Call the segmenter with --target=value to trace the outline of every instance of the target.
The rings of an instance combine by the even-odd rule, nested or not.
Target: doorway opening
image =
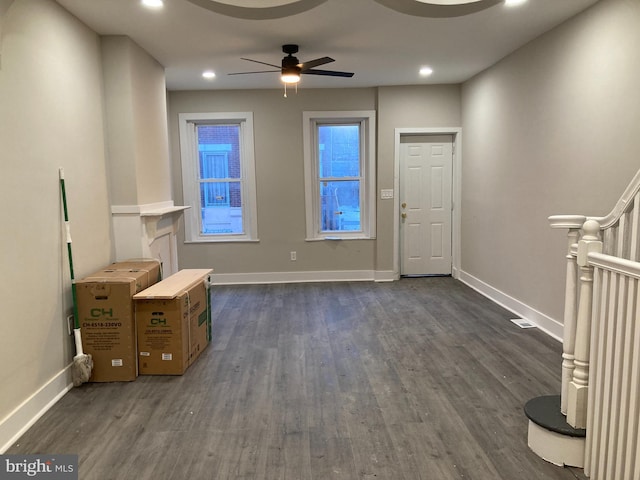
[[[460,159],[461,128],[455,128],[400,128],[395,131],[395,188],[396,194],[394,204],[394,270],[396,278],[422,276],[451,276],[458,278],[460,255]]]

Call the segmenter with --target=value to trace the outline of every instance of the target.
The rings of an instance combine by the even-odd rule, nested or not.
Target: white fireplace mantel
[[[116,250],[116,260],[121,261],[134,258],[152,258],[160,260],[163,270],[163,277],[168,276],[178,271],[177,250],[177,235],[182,214],[190,206],[175,206],[172,201],[149,204],[141,205],[113,205],[111,208]]]

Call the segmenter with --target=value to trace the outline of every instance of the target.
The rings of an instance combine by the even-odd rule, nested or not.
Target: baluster
[[[572,252],[572,248],[577,242],[579,233],[579,229],[569,229],[567,236],[567,256],[565,298],[562,365],[561,411],[565,416],[567,412],[568,392],[569,384],[573,377],[573,372],[575,367],[574,358],[576,327],[577,284],[578,270],[576,259]]]
[[[638,261],[640,259],[638,257],[640,253],[638,249],[640,230],[640,192],[634,198],[633,204],[633,208],[631,212],[631,229],[630,250],[630,254],[629,259],[634,261]]]
[[[575,341],[573,378],[568,387],[567,422],[575,428],[586,428],[587,401],[589,377],[589,365],[591,321],[593,290],[593,269],[588,262],[588,254],[594,252],[602,253],[602,243],[598,237],[600,226],[595,220],[587,220],[583,226],[583,235],[578,244],[577,264],[580,272],[579,287],[579,299]]]
[[[627,222],[627,212],[622,213],[618,222],[616,226],[616,242],[614,250],[614,256],[624,258],[628,258],[626,250],[627,242],[627,237],[628,231],[626,226]]]

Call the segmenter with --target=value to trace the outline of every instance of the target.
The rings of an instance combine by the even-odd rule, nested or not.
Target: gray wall
[[[636,0],[605,0],[521,49],[462,86],[463,125],[462,234],[462,270],[556,320],[562,321],[564,282],[565,231],[550,230],[546,218],[554,214],[575,214],[598,215],[608,213],[640,166],[640,3]]]
[[[70,284],[58,180],[58,167],[65,167],[76,277],[86,275],[111,261],[112,251],[103,126],[102,75],[99,37],[54,2],[38,0],[17,0],[6,13],[2,28],[2,63],[0,71],[0,156],[2,167],[0,178],[0,216],[4,234],[0,238],[0,302],[2,306],[2,318],[0,322],[0,422],[24,401],[30,400],[57,379],[64,385],[70,383],[64,372],[73,354],[72,338],[66,335],[65,317],[71,310]],[[6,439],[0,434],[0,448]]]
[[[143,205],[171,200],[171,188],[168,143],[166,100],[166,89],[163,66],[150,56],[127,36],[103,36],[101,40],[105,82],[104,92],[106,116],[111,200],[113,205]]]
[[[2,164],[0,183],[1,220],[5,234],[0,239],[1,263],[0,298],[4,311],[0,329],[0,450],[71,385],[70,362],[75,352],[72,337],[67,334],[66,317],[72,312],[71,287],[58,177],[58,167],[65,169],[75,277],[81,278],[115,260],[110,209],[111,198],[122,204],[147,204],[171,200],[171,192],[164,73],[163,67],[127,37],[100,37],[51,0],[15,0],[8,9],[1,5],[0,130],[0,157]]]
[[[173,187],[178,203],[182,197],[182,191],[178,127],[178,113],[253,111],[258,213],[259,243],[184,244],[181,237],[178,252],[180,268],[213,268],[216,273],[230,273],[373,269],[374,241],[360,240],[337,242],[305,242],[304,175],[302,133],[302,110],[375,110],[375,89],[331,90],[305,90],[301,88],[297,95],[290,92],[285,99],[281,90],[174,92],[169,93],[169,116],[173,174]],[[297,251],[297,262],[290,262],[289,251]]]
[[[286,99],[280,90],[169,92],[169,117],[173,175],[173,187],[178,203],[182,197],[178,120],[178,113],[250,111],[254,112],[259,243],[179,244],[180,268],[211,267],[218,273],[349,271],[392,271],[393,264],[393,201],[377,199],[377,236],[376,240],[323,241],[305,242],[304,180],[302,132],[302,111],[331,110],[377,110],[378,151],[377,168],[377,190],[393,187],[394,129],[398,127],[460,127],[460,86],[414,86],[373,89],[300,89],[297,94],[290,93]],[[297,251],[297,262],[290,262],[289,251]]]

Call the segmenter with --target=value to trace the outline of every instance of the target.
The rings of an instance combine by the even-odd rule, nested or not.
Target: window
[[[184,204],[191,206],[185,213],[186,230],[185,234],[187,242],[232,241],[257,240],[257,230],[252,113],[235,113],[179,114]]]
[[[375,111],[360,111],[358,112],[304,112],[305,184],[307,226],[307,240],[315,240],[337,238],[375,238]]]

